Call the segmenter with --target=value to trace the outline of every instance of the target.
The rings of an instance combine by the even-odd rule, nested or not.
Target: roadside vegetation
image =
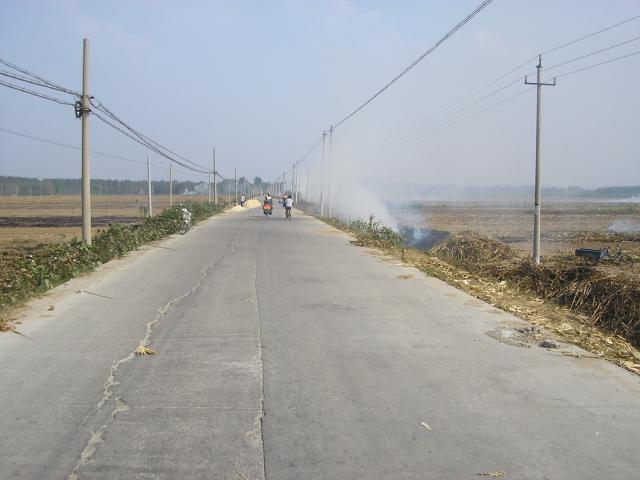
[[[371,216],[368,221],[358,220],[343,221],[320,219],[356,237],[352,243],[361,246],[377,248],[405,263],[443,280],[501,309],[533,323],[562,340],[578,345],[598,357],[605,358],[640,375],[640,276],[612,266],[585,264],[575,257],[565,253],[558,253],[544,258],[538,267],[519,250],[499,241],[468,231],[450,235],[427,251],[404,247],[406,239],[401,235],[382,225]]]
[[[181,216],[180,207],[174,206],[164,210],[156,216],[146,218],[140,223],[123,225],[115,224],[94,234],[91,247],[78,239],[58,244],[44,244],[34,247],[20,247],[0,252],[0,332],[13,329],[8,318],[9,308],[84,273],[91,271],[100,265],[149,243],[156,241],[179,231]],[[222,211],[224,207],[208,203],[189,203],[185,205],[192,213],[192,222],[194,223],[212,216]]]

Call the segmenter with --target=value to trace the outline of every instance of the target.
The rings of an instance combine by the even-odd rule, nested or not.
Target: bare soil
[[[59,243],[81,237],[81,196],[64,195],[62,196],[0,196],[0,251],[20,247],[30,247],[45,243]],[[111,224],[125,224],[138,222],[143,218],[148,200],[146,195],[92,196],[92,226],[94,232]],[[153,211],[157,213],[169,206],[169,195],[152,196]],[[206,196],[193,196],[173,195],[173,204],[190,201],[202,202],[207,200]],[[220,196],[221,201],[227,199]]]

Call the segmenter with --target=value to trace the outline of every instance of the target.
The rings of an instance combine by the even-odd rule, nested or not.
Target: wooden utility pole
[[[541,80],[542,60],[539,54],[539,62],[537,66],[537,77],[536,82],[529,82],[525,76],[525,85],[536,85],[537,95],[536,122],[536,142],[535,165],[534,224],[533,260],[536,265],[540,265],[540,225],[541,207],[540,202],[541,198],[541,157],[540,153],[541,121],[542,86],[556,86],[556,79],[554,78],[553,83],[543,83]]]
[[[90,111],[89,92],[89,41],[86,37],[83,41],[83,84],[81,106],[82,136],[81,150],[82,160],[82,234],[84,242],[88,245],[91,245],[92,238],[91,231],[91,203],[90,180],[89,133],[89,115]]]

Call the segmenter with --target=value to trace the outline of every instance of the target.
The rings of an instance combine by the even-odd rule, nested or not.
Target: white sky
[[[479,0],[383,1],[314,0],[248,1],[151,1],[0,0],[0,57],[76,90],[81,86],[82,36],[91,39],[91,93],[144,133],[200,164],[210,165],[212,146],[217,147],[219,171],[230,177],[236,165],[240,176],[274,178],[308,150],[326,127],[338,121],[400,71],[479,4]],[[522,185],[533,183],[535,95],[532,91],[489,111],[450,126],[455,116],[420,134],[408,137],[419,120],[429,117],[536,54],[640,13],[639,0],[496,0],[464,28],[335,134],[334,176],[347,185],[353,181],[397,184]],[[640,185],[638,118],[640,54],[584,73],[558,79],[558,86],[544,88],[543,139],[544,185]],[[0,86],[0,127],[79,146],[80,124],[70,107],[47,102]],[[0,133],[0,175],[80,177],[80,153]],[[546,67],[640,36],[640,19],[544,57]],[[91,135],[93,149],[142,161],[148,152],[93,119]],[[144,178],[145,166],[93,156],[92,173],[95,178]],[[640,40],[543,74],[547,77],[640,50]],[[473,114],[526,88],[519,82],[459,115]],[[316,184],[320,174],[318,149],[302,167]],[[496,88],[535,70],[535,60],[492,87]],[[167,178],[167,171],[154,169],[155,178]],[[152,154],[152,162],[165,165],[166,161]]]

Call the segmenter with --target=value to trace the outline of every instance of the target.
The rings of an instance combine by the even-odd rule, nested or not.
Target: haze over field
[[[182,155],[204,165],[210,165],[212,147],[216,145],[221,173],[229,178],[237,165],[239,174],[271,180],[300,158],[331,124],[335,124],[422,53],[478,4],[478,0],[389,2],[356,0],[247,2],[164,1],[110,2],[7,0],[0,3],[0,56],[75,90],[81,87],[82,36],[91,40],[91,93],[138,129]],[[522,76],[534,72],[538,53],[640,14],[640,4],[632,0],[495,1],[425,60],[334,133],[333,193],[337,196],[377,194],[383,187],[395,192],[409,185],[529,185],[533,183],[535,92],[530,91],[482,114],[477,112],[526,90]],[[544,88],[543,133],[544,186],[635,185],[639,184],[637,117],[640,105],[636,84],[640,74],[640,54],[558,80],[558,86]],[[0,127],[77,146],[80,141],[80,122],[74,118],[73,109],[0,88]],[[80,177],[80,153],[0,132],[0,174],[40,177]],[[640,20],[636,20],[543,56],[544,66],[552,66],[626,41],[630,42],[544,73],[547,78],[638,51]],[[92,149],[143,161],[148,151],[93,119],[91,129]],[[94,155],[91,174],[96,178],[145,178],[145,166]],[[309,169],[311,191],[319,191],[319,147],[301,167],[301,182]],[[528,59],[532,60],[485,90],[429,121],[430,117]],[[512,85],[456,115],[444,117],[512,81]],[[153,178],[166,178],[169,172],[155,168]],[[180,171],[176,178],[202,179]],[[168,162],[152,154],[152,161],[163,166]]]

